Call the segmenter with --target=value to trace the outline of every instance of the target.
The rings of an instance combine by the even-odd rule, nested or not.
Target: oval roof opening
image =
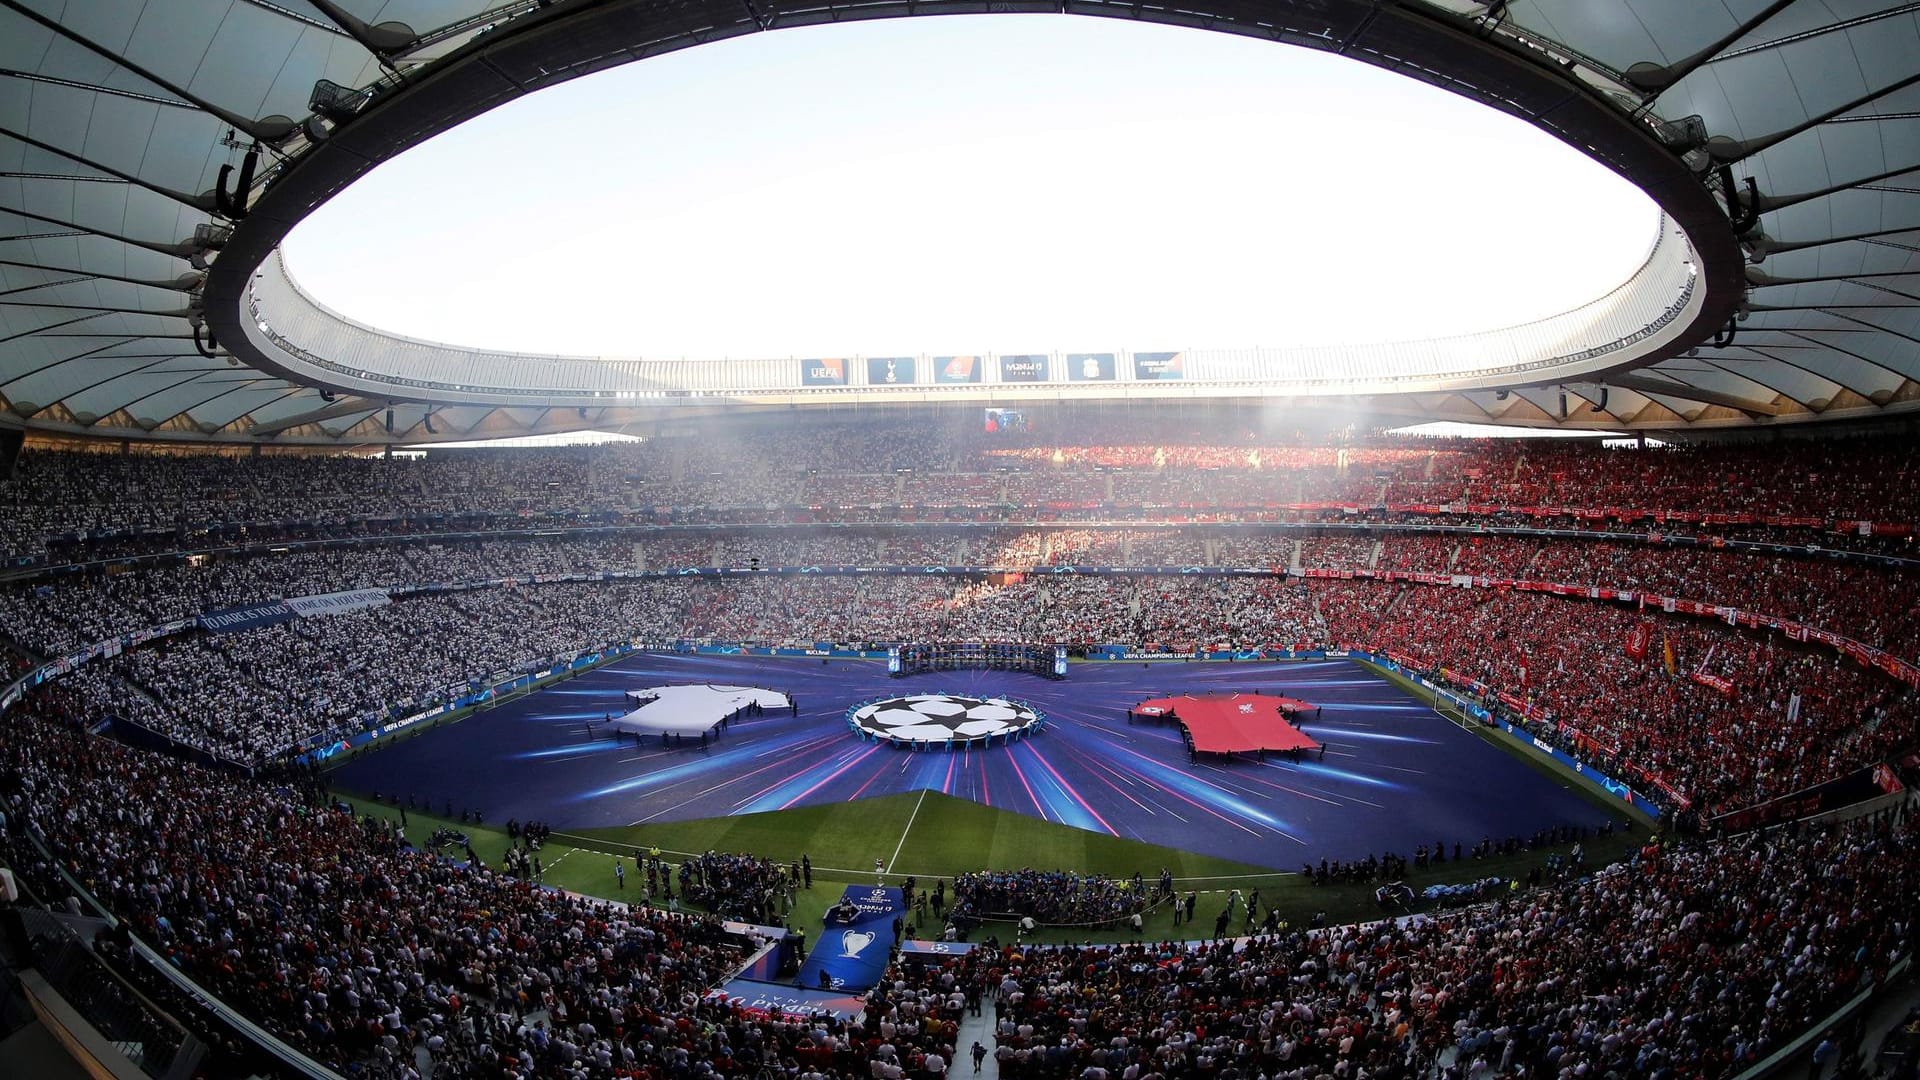
[[[1652,200],[1596,162],[1528,124],[1432,87],[1336,56],[1209,32],[1075,16],[997,16],[888,21],[750,35],[617,68],[526,97],[404,153],[364,177],[302,223],[284,244],[290,268],[311,295],[348,317],[401,335],[491,349],[594,356],[753,357],[1074,349],[1286,346],[1415,340],[1499,329],[1571,310],[1622,285],[1646,260],[1661,219]]]

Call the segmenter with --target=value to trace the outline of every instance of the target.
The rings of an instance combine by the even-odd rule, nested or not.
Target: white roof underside
[[[198,439],[368,442],[611,425],[629,410],[436,406],[433,434],[424,431],[425,405],[399,403],[387,435],[386,400],[341,393],[336,398],[197,350],[189,317],[201,275],[189,261],[195,227],[219,222],[211,195],[223,165],[238,165],[243,151],[226,138],[236,125],[271,132],[305,120],[316,79],[359,88],[384,74],[368,44],[386,34],[425,40],[388,57],[402,71],[433,63],[491,20],[476,0],[342,0],[326,6],[294,0],[0,0],[0,422],[95,435]],[[1558,386],[1375,398],[1373,404],[1414,417],[1608,428],[1705,426],[1887,413],[1920,398],[1920,3],[1822,0],[1519,0],[1507,7],[1500,34],[1538,39],[1599,73],[1622,105],[1671,121],[1697,115],[1712,139],[1705,151],[1759,185],[1763,263],[1751,268],[1751,313],[1730,344],[1664,360],[1615,379],[1565,385],[1571,407],[1563,417]],[[1484,6],[1451,0],[1433,6],[1475,18]]]

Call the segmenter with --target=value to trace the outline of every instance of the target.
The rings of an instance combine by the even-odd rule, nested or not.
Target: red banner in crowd
[[[1629,631],[1626,642],[1626,653],[1635,660],[1644,660],[1648,652],[1652,629],[1652,624],[1643,621],[1637,624]]]
[[[1708,687],[1725,696],[1732,697],[1736,691],[1735,685],[1732,681],[1721,676],[1695,671],[1691,677],[1694,682]]]

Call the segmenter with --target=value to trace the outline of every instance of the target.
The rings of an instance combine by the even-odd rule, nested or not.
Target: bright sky
[[[899,20],[759,34],[672,54],[572,82],[498,109],[381,167],[311,217],[285,244],[296,278],[336,311],[394,332],[450,343],[546,353],[660,357],[886,355],[1262,346],[1409,339],[1488,329],[1558,313],[1610,290],[1639,266],[1654,235],[1656,207],[1627,183],[1531,126],[1416,82],[1322,53],[1201,31],[1071,16],[971,16]]]

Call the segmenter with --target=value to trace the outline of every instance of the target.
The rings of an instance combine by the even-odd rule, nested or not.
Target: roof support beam
[[[328,19],[356,41],[386,67],[392,70],[391,55],[407,50],[418,40],[418,35],[409,28],[397,23],[371,25],[347,12],[332,0],[307,0],[311,5],[326,15]]]
[[[1805,365],[1794,362],[1765,349],[1752,346],[1735,346],[1736,349],[1743,349],[1767,360],[1793,368],[1821,381],[1870,399],[1870,391],[1842,381],[1838,375],[1816,370]]]
[[[1920,224],[1833,237],[1824,239],[1790,242],[1761,241],[1758,245],[1759,252],[1768,255],[1804,250],[1835,244],[1857,241],[1863,241],[1907,233],[1920,234]]]
[[[1920,338],[1900,331],[1878,325],[1859,318],[1833,312],[1834,316],[1862,327],[1864,332],[1882,333],[1891,335],[1916,344],[1920,344]],[[1844,332],[1838,329],[1829,331],[1824,330],[1819,332]],[[1885,310],[1883,307],[1874,310]]]
[[[190,272],[170,282],[134,278],[102,272],[92,272],[79,269],[4,259],[0,259],[0,266],[10,266],[53,273],[62,273],[80,275],[91,278],[117,281],[175,292],[190,293],[201,284],[202,275]]]
[[[285,388],[269,400],[258,404],[247,410],[221,423],[217,430],[227,430],[258,411],[304,392],[310,388],[296,384],[282,384]]]
[[[283,389],[274,396],[229,419],[224,419],[216,430],[227,430],[261,410],[303,393],[308,389],[295,382],[279,382]]]
[[[8,206],[0,205],[0,214],[10,214],[26,219],[54,225],[125,244],[178,259],[188,258],[193,246],[189,241],[170,246],[158,244],[103,231],[86,225],[71,222]],[[33,237],[10,237],[9,239],[24,239]]]
[[[25,144],[74,162],[88,166],[196,210],[210,214],[216,210],[211,195],[191,195],[159,186],[87,158],[73,151],[65,150],[0,125],[0,134]]]
[[[60,86],[135,100],[163,106],[188,109],[195,108],[190,103],[124,89],[108,87],[82,81],[9,69],[0,69],[0,77]]]
[[[305,26],[311,27],[336,36],[346,36],[338,27],[291,10],[267,0],[242,0],[248,5],[277,15]]]
[[[1765,213],[1799,204],[1799,203],[1853,189],[1912,172],[1920,168],[1920,162],[1892,169],[1865,177],[1832,185],[1825,188],[1790,195],[1772,196],[1762,193],[1759,198],[1759,211]]]
[[[80,275],[51,281],[4,290],[0,290],[0,297],[11,296],[46,288],[58,287],[62,285],[86,282],[95,279],[90,275]],[[68,305],[44,305],[56,307]]]
[[[74,238],[89,235],[81,230],[70,230],[62,231],[28,234],[19,234],[8,236],[0,236],[0,243],[19,241],[30,241],[42,239],[67,238]]]
[[[41,372],[66,363],[92,356],[139,339],[135,337],[126,337],[119,341],[107,343],[71,356],[35,366],[0,383],[0,387],[7,386]],[[131,358],[149,358],[147,357],[127,357]]]
[[[1662,66],[1649,63],[1635,64],[1622,73],[1622,77],[1633,86],[1650,93],[1648,104],[1657,99],[1659,94],[1699,68],[1713,61],[1724,50],[1798,0],[1775,0],[1752,18],[1735,26],[1720,38],[1692,54],[1674,63]]]
[[[1861,279],[1875,278],[1920,277],[1920,270],[1908,270],[1854,273],[1774,278],[1762,271],[1750,267],[1747,271],[1748,282],[1756,288],[1839,281],[1857,281]]]
[[[1750,375],[1741,372],[1736,369],[1728,367],[1723,363],[1703,355],[1697,359],[1714,369],[1734,378],[1759,386],[1789,400],[1806,412],[1817,412],[1805,402],[1789,394],[1781,388],[1768,383],[1764,383]]]
[[[1792,305],[1768,305],[1756,304],[1752,306],[1752,311],[1801,311],[1834,312],[1841,310],[1855,310],[1860,309],[1877,311],[1886,310],[1889,305],[1871,304],[1814,304]]]
[[[1881,361],[1872,358],[1858,352],[1835,345],[1801,333],[1790,333],[1789,335],[1823,348],[1845,355],[1865,364],[1883,371],[1902,381],[1911,381],[1912,376]]]
[[[124,333],[51,333],[43,335],[52,338],[90,338],[124,336]],[[135,336],[143,340],[192,340],[192,333],[166,333],[164,334],[140,334]],[[71,321],[76,322],[97,317],[107,312],[97,311],[92,315]]]
[[[0,178],[24,180],[46,180],[82,183],[124,184],[126,181],[113,177],[76,174],[11,171],[0,171]]]
[[[255,388],[261,383],[269,383],[278,381],[267,376],[255,375],[237,380],[235,384],[212,395],[194,402],[181,408],[169,416],[157,422],[163,424],[183,415],[188,415],[194,410],[233,393]],[[225,385],[223,381],[215,385]]]
[[[366,399],[356,397],[350,401],[336,402],[322,408],[295,415],[267,424],[253,426],[247,433],[256,436],[279,434],[289,429],[340,417],[376,411],[385,405],[378,405],[370,410]]]
[[[180,369],[180,373],[186,377],[171,383],[119,405],[117,409],[128,410],[143,402],[198,380],[204,375],[226,371],[230,371],[247,383],[255,380],[244,376],[239,371],[223,367],[208,367],[193,369]],[[177,412],[155,423],[163,423],[179,413]]]
[[[1868,333],[1868,330],[1851,328],[1834,328],[1799,326],[1765,326],[1743,325],[1739,333],[1743,340],[1751,336],[1769,333],[1799,330],[1815,330],[1832,333]]]
[[[88,314],[70,320],[16,333],[0,339],[2,343],[24,337],[42,334],[46,331],[72,325],[100,317],[108,313],[96,310]],[[50,335],[46,336],[95,336],[100,337],[117,335]]]
[[[1806,30],[1795,32],[1773,40],[1758,43],[1716,57],[1715,62],[1732,59],[1778,48],[1831,33],[1840,32],[1881,20],[1906,15],[1920,9],[1920,3],[1910,2],[1896,7],[1892,7]]]
[[[1781,407],[1695,386],[1663,371],[1660,378],[1649,378],[1637,373],[1609,376],[1608,383],[1644,394],[1657,394],[1669,397],[1687,399],[1734,409],[1752,417],[1761,416],[1775,417],[1785,412]]]
[[[1904,300],[1920,302],[1920,295],[1915,294],[1877,284],[1862,282],[1853,282],[1859,287],[1873,291],[1886,293]]]
[[[1882,238],[1864,240],[1863,242],[1876,246],[1882,246],[1904,251],[1920,253],[1920,245],[1902,243]]]
[[[81,310],[108,313],[144,315],[172,318],[187,318],[193,313],[193,309],[185,308],[174,310],[157,310],[106,305],[41,303],[30,300],[0,300],[0,306],[5,306],[59,310]]]
[[[1743,141],[1728,139],[1708,139],[1705,148],[1715,162],[1725,164],[1740,161],[1844,114],[1920,82],[1920,71],[1839,105],[1771,135]]]
[[[272,143],[284,139],[297,128],[290,118],[276,117],[259,120],[247,118],[205,100],[98,44],[68,27],[15,0],[0,0],[0,4],[35,23],[162,88],[184,101],[259,141]]]
[[[179,357],[165,357],[119,371],[81,387],[63,392],[53,401],[46,403],[40,411],[71,398],[91,391],[119,378],[140,373],[174,360]]]
[[[1855,317],[1833,312],[1835,317],[1854,323],[1875,333],[1886,334],[1920,346],[1920,338],[1904,332],[1875,324]],[[1897,376],[1904,378],[1911,378],[1906,373],[1845,350],[1838,350]],[[1816,331],[1837,333],[1842,331]],[[1823,343],[1823,347],[1832,347]]]

